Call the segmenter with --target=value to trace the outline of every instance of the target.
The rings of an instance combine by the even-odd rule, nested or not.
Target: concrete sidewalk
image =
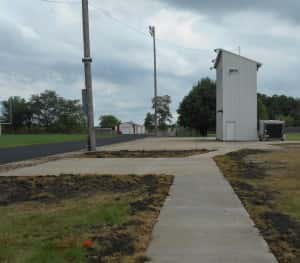
[[[7,176],[45,175],[49,174],[56,175],[63,173],[70,173],[127,174],[131,173],[138,174],[171,174],[175,176],[175,180],[168,198],[161,212],[158,222],[155,227],[152,241],[148,250],[148,255],[155,263],[203,263],[277,263],[276,259],[270,252],[266,243],[255,227],[248,214],[229,184],[222,175],[212,158],[214,155],[242,148],[256,148],[258,144],[219,144],[208,142],[209,146],[213,148],[220,146],[216,152],[186,158],[112,159],[65,159],[7,172],[0,175]],[[209,148],[200,142],[194,147],[194,142],[187,141],[180,143],[179,139],[175,145],[174,140],[170,140],[169,145],[181,149],[186,149],[188,145],[193,148]],[[146,139],[129,144],[119,144],[120,148],[130,145],[132,149],[142,144],[144,149],[156,147],[151,140]],[[259,148],[272,148],[267,144],[259,144]],[[117,145],[106,147],[117,149]],[[162,140],[158,140],[157,144],[162,145]]]
[[[273,263],[277,262],[273,255],[271,254],[267,245],[258,231],[238,198],[230,186],[218,170],[214,163],[208,160],[205,165],[210,167],[209,173],[199,167],[198,174],[191,176],[177,176],[171,190],[170,196],[167,200],[155,228],[152,241],[148,250],[148,255],[152,260],[152,262],[163,263],[179,263],[183,262],[192,263]]]

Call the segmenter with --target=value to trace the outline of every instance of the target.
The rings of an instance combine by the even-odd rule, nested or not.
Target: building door
[[[228,122],[226,122],[226,140],[231,141],[237,140],[236,139],[236,122],[232,121]]]
[[[217,140],[223,140],[223,135],[224,137],[223,130],[223,112],[222,110],[218,110],[217,112],[216,123],[216,134]]]

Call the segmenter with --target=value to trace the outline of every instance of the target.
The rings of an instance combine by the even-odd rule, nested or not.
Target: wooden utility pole
[[[152,35],[153,40],[153,44],[154,60],[154,106],[155,114],[154,112],[155,125],[155,129],[156,133],[158,132],[158,128],[157,111],[157,70],[156,53],[156,41],[155,26],[149,26],[149,30],[151,37]]]
[[[82,0],[82,13],[83,31],[84,53],[84,57],[82,60],[83,64],[84,62],[85,78],[86,97],[87,101],[87,108],[88,130],[88,151],[96,151],[96,139],[94,125],[94,116],[93,101],[92,82],[91,65],[92,61],[90,49],[90,42],[89,21],[89,17],[88,0]]]

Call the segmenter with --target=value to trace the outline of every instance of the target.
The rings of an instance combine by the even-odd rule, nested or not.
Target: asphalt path
[[[13,162],[22,161],[53,155],[82,150],[87,147],[86,141],[75,141],[71,142],[67,142],[48,144],[44,144],[12,148],[0,148],[0,165],[1,165]],[[141,135],[122,135],[117,137],[97,139],[97,146],[103,146],[122,142],[126,142],[146,137]]]

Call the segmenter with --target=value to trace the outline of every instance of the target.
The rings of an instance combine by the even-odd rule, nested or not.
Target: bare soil
[[[289,181],[294,180],[294,175],[288,167],[290,167],[288,162],[284,163],[275,162],[274,156],[281,154],[277,152],[252,150],[241,150],[241,151],[230,153],[224,156],[217,156],[215,160],[225,176],[229,181],[237,194],[245,206],[256,225],[268,243],[272,251],[280,263],[300,263],[300,221],[285,209],[299,196],[299,190],[294,192],[286,187]],[[288,151],[290,147],[286,147],[283,151]],[[295,213],[300,213],[297,207]],[[292,195],[288,197],[287,193]],[[299,159],[299,156],[294,157]]]
[[[0,177],[0,207],[8,207],[21,204],[31,203],[42,204],[43,206],[62,202],[68,199],[70,200],[90,197],[91,198],[96,195],[112,196],[116,202],[124,200],[129,201],[130,212],[130,216],[128,220],[120,225],[109,225],[101,224],[91,225],[88,235],[89,239],[93,241],[93,246],[86,249],[86,262],[96,263],[129,262],[144,262],[148,260],[145,254],[147,248],[150,240],[153,227],[157,219],[164,202],[169,192],[169,189],[173,181],[173,177],[168,175],[147,175],[143,176],[129,175],[118,176],[106,175],[63,175],[59,176],[27,177]]]
[[[195,155],[204,154],[210,152],[209,150],[205,149],[197,149],[193,150],[148,150],[146,151],[142,150],[130,151],[126,150],[116,151],[99,151],[95,153],[87,153],[82,156],[83,157],[98,158],[172,158],[187,157]]]

